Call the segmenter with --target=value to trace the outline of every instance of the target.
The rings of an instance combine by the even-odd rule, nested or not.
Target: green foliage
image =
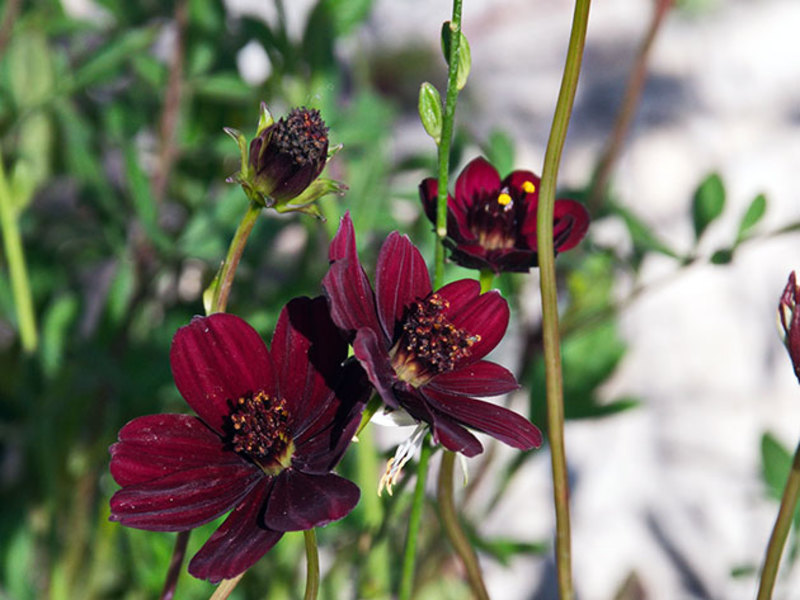
[[[696,239],[698,241],[708,226],[722,214],[725,204],[725,190],[721,177],[717,174],[711,174],[703,181],[697,189],[693,197],[692,208],[692,216]]]
[[[442,101],[439,92],[433,85],[428,82],[423,82],[420,88],[418,106],[418,110],[421,121],[427,133],[434,141],[438,146],[441,140],[442,124]]]
[[[471,50],[466,36],[460,30],[459,34],[458,59],[458,65],[456,73],[456,86],[459,91],[465,87],[471,68]],[[441,43],[443,55],[447,64],[450,64],[452,32],[451,26],[449,21],[443,23],[441,30]]]

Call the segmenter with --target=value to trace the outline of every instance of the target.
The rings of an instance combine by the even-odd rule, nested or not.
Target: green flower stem
[[[422,516],[422,510],[424,505],[425,487],[429,459],[433,449],[425,438],[422,444],[413,499],[410,513],[408,530],[402,566],[401,579],[398,600],[409,600],[412,594],[414,578],[414,573],[417,539]]]
[[[452,18],[450,22],[450,55],[448,59],[449,70],[440,142],[438,146],[438,183],[436,233],[439,242],[435,247],[434,289],[438,289],[442,284],[444,277],[444,252],[443,241],[447,234],[447,209],[448,181],[450,157],[454,125],[454,119],[458,93],[457,80],[461,31],[462,0],[453,0],[453,7]]]
[[[481,295],[491,289],[494,280],[495,274],[491,269],[481,269],[479,277]]]
[[[558,586],[561,600],[572,600],[574,596],[571,572],[571,547],[569,513],[569,495],[564,437],[563,383],[558,322],[558,313],[553,236],[553,221],[556,183],[559,165],[576,91],[584,46],[590,4],[590,0],[576,0],[568,51],[562,81],[547,147],[540,186],[537,219],[537,241],[540,275],[540,284],[543,314],[542,318],[548,414],[548,433],[551,452],[556,520],[556,557]]]
[[[230,291],[237,268],[247,240],[261,211],[261,205],[251,202],[236,231],[230,245],[226,258],[214,283],[213,297],[208,313],[225,312]]]
[[[8,263],[9,272],[22,347],[28,353],[35,351],[38,343],[38,337],[32,298],[23,248],[19,228],[18,211],[15,207],[22,204],[19,200],[12,198],[12,193],[5,175],[2,159],[0,157],[0,230],[3,236],[6,259]]]
[[[441,521],[444,528],[456,552],[463,562],[467,575],[468,580],[474,596],[480,600],[488,600],[489,596],[483,581],[481,569],[477,556],[459,522],[457,512],[453,498],[453,489],[455,453],[450,451],[445,451],[442,458],[438,482],[437,495]]]
[[[304,600],[316,600],[318,594],[320,579],[319,558],[315,531],[313,528],[303,531],[304,536],[307,562],[306,587]]]
[[[223,600],[227,599],[238,584],[245,573],[242,573],[231,579],[226,579],[221,581],[210,598],[210,600]]]
[[[758,590],[757,600],[769,600],[772,596],[773,589],[783,549],[790,529],[800,493],[800,443],[798,443],[789,475],[784,490],[778,514],[767,548],[765,559]]]

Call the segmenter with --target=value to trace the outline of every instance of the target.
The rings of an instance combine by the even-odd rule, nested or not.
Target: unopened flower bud
[[[329,157],[328,130],[317,109],[294,108],[287,116],[274,121],[263,103],[257,134],[247,148],[245,139],[237,132],[228,131],[240,146],[242,154],[242,169],[228,180],[241,184],[250,199],[268,208],[275,208],[278,212],[299,211],[320,215],[312,203],[325,194],[342,192],[347,188],[342,184],[329,180],[318,179]]]
[[[800,382],[800,310],[798,310],[798,299],[800,299],[800,289],[797,284],[794,270],[790,275],[786,286],[779,302],[778,317],[782,337],[791,359],[796,376]]]

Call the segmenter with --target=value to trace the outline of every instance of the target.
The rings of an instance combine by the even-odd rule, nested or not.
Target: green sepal
[[[205,314],[207,315],[211,314],[215,298],[218,294],[220,282],[220,278],[224,264],[223,260],[211,282],[203,292],[202,297]]]
[[[322,197],[329,194],[333,194],[342,195],[348,188],[345,184],[331,179],[323,178],[319,178],[314,181],[298,196],[287,201],[276,203],[270,199],[271,204],[267,204],[279,213],[292,212],[300,212],[312,215],[324,221],[325,218],[314,203]]]
[[[223,131],[233,139],[234,139],[239,147],[240,153],[241,171],[229,177],[226,181],[238,183],[249,177],[249,169],[248,142],[244,135],[237,129],[224,126]]]
[[[262,101],[260,105],[260,113],[258,125],[256,133],[256,137],[260,136],[263,131],[274,123],[274,119],[271,114],[265,102]]]

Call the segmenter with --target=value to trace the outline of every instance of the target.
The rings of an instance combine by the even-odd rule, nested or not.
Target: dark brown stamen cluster
[[[285,407],[285,400],[277,401],[260,390],[255,394],[239,398],[235,403],[230,419],[232,429],[231,442],[234,450],[247,455],[263,466],[267,466],[271,459],[280,459],[290,442],[287,430],[288,413]]]
[[[320,115],[319,111],[315,109],[311,110],[302,107],[293,109],[286,118],[280,118],[275,126],[270,143],[275,144],[278,152],[289,154],[299,167],[309,163],[317,163],[325,160],[328,146],[328,129]]]
[[[454,326],[444,314],[450,303],[437,294],[433,294],[424,300],[416,302],[408,308],[401,334],[393,351],[393,365],[399,378],[416,386],[421,385],[436,374],[453,370],[458,362],[469,355],[471,346],[481,338]]]

